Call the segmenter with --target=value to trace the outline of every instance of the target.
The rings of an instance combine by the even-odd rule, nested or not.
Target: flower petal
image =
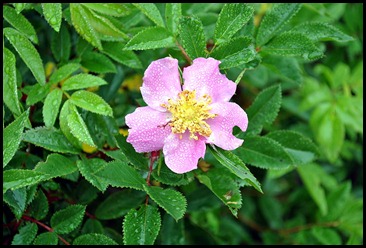
[[[207,124],[209,124],[212,131],[211,135],[207,138],[207,143],[213,143],[223,149],[228,150],[232,150],[237,148],[243,144],[243,140],[237,138],[232,134],[232,130],[234,126],[238,126],[243,131],[247,130],[248,120],[247,115],[241,107],[235,103],[231,102],[219,102],[211,105],[212,107],[211,112],[219,115],[214,118],[206,120]]]
[[[127,138],[127,142],[131,143],[136,151],[137,152],[148,152],[160,150],[163,148],[165,138],[171,133],[171,129],[169,125],[167,125],[167,120],[170,115],[170,113],[158,111],[148,106],[143,107],[138,107],[133,113],[126,115],[125,119],[126,125],[130,128],[129,133]]]
[[[178,60],[168,57],[152,62],[146,70],[144,74],[142,87],[140,88],[142,96],[147,105],[157,110],[162,111],[166,111],[161,105],[162,103],[166,103],[169,98],[176,99],[181,91],[180,78],[178,67]]]
[[[180,140],[180,135],[173,133],[166,138],[163,150],[166,165],[170,168],[173,172],[181,174],[196,169],[198,162],[199,158],[204,157],[205,152],[206,148],[205,141],[201,136],[198,140],[190,139],[189,137],[189,133],[187,130],[182,136]]]
[[[220,73],[219,69],[219,65],[221,62],[212,58],[196,58],[191,66],[189,66],[183,69],[183,75],[184,81],[183,90],[196,90],[196,94],[197,98],[206,94],[212,97],[212,103],[224,101],[229,101],[234,94],[236,90],[236,85],[232,80],[227,79],[226,75]]]

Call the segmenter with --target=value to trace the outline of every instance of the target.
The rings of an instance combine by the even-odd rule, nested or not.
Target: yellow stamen
[[[179,98],[177,101],[170,99],[168,100],[168,104],[162,104],[161,106],[165,108],[172,113],[172,118],[169,124],[172,128],[172,133],[182,134],[188,129],[190,133],[190,138],[193,139],[198,140],[197,134],[207,137],[212,133],[210,126],[206,122],[205,120],[216,117],[217,114],[208,113],[211,109],[210,104],[212,100],[210,96],[206,95],[197,100],[195,91],[196,90],[192,91],[185,90],[178,94]],[[182,138],[182,135],[179,136]]]

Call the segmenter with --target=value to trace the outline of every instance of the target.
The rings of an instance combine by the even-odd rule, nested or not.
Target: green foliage
[[[58,211],[52,215],[50,224],[56,234],[64,234],[68,233],[72,231],[79,226],[83,218],[85,211],[85,206],[79,205],[72,205],[64,209]]]
[[[88,234],[82,235],[78,237],[74,240],[73,245],[117,245],[117,243],[112,239],[102,234],[92,233],[94,234]]]
[[[58,243],[58,238],[56,234],[52,232],[45,232],[38,235],[33,242],[34,245],[57,245]]]
[[[12,240],[12,245],[29,245],[34,239],[36,235],[38,230],[38,226],[34,223],[28,223],[19,229],[19,233],[15,235],[13,241]]]

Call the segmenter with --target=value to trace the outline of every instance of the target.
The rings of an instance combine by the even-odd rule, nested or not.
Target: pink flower
[[[151,152],[163,149],[166,165],[175,173],[185,173],[197,168],[198,160],[204,157],[206,149],[206,143],[213,144],[226,150],[232,150],[242,145],[243,141],[232,135],[233,126],[238,126],[244,132],[247,128],[248,120],[245,112],[238,104],[229,101],[236,91],[236,84],[220,73],[219,68],[220,61],[210,58],[196,58],[191,65],[183,69],[184,84],[182,86],[177,61],[178,60],[168,57],[151,62],[145,72],[141,89],[142,97],[148,106],[136,108],[134,112],[126,116],[126,124],[130,128],[127,140],[137,152]]]

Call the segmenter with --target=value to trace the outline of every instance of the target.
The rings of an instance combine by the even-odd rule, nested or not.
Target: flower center
[[[216,114],[208,113],[211,108],[209,105],[212,101],[210,96],[206,95],[197,100],[195,91],[196,90],[192,91],[185,90],[178,94],[179,98],[177,101],[170,99],[168,100],[168,104],[162,104],[161,106],[165,108],[172,113],[172,118],[169,124],[172,128],[172,132],[182,134],[188,129],[190,132],[190,138],[193,139],[198,140],[197,134],[207,137],[212,133],[209,125],[204,121],[210,118],[215,118]],[[182,138],[182,135],[179,137]]]

